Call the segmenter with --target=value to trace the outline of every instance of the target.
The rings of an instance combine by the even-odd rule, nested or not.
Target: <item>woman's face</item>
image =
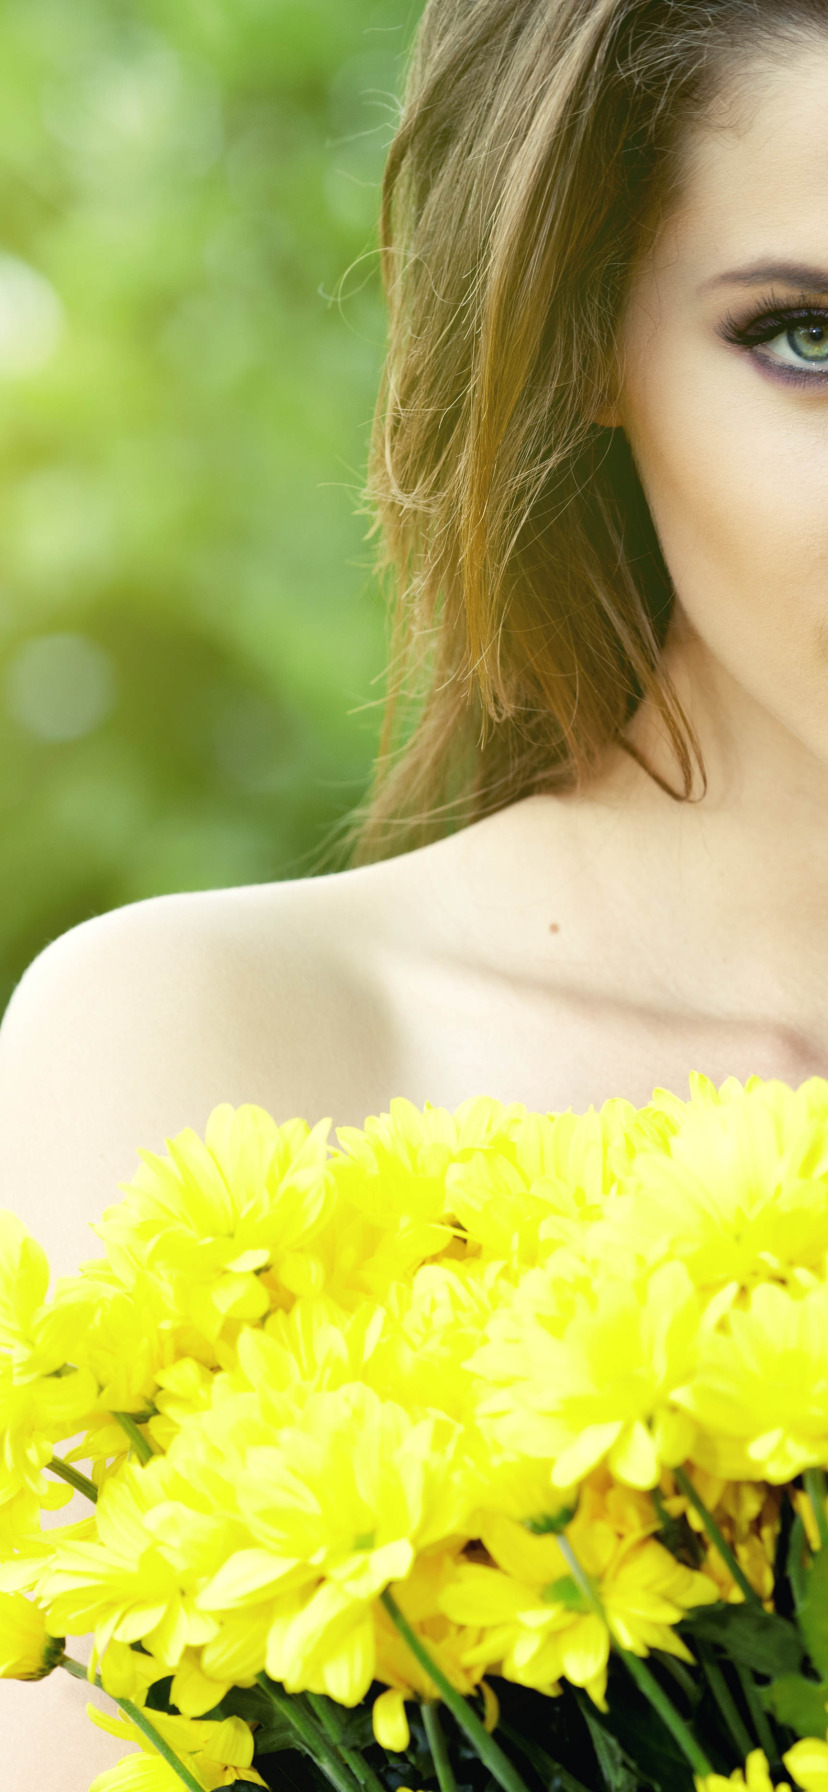
[[[692,142],[681,202],[637,271],[624,326],[624,377],[614,421],[623,425],[630,441],[683,613],[713,661],[811,750],[828,763],[828,31],[827,36],[745,69],[734,104],[717,109],[717,119]]]

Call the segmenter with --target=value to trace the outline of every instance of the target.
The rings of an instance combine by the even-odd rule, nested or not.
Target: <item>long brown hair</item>
[[[681,799],[689,796],[699,746],[660,661],[673,600],[670,581],[625,435],[591,421],[609,391],[625,292],[642,237],[654,231],[679,177],[682,130],[709,105],[734,56],[828,22],[822,0],[428,0],[415,45],[400,124],[388,158],[381,210],[381,251],[390,318],[390,345],[375,423],[368,487],[383,568],[392,586],[393,635],[385,719],[373,791],[357,832],[357,859],[374,859],[425,841],[535,791],[583,787],[646,693],[658,708],[676,759]]]

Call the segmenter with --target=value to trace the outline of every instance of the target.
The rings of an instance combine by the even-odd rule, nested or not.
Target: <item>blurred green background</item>
[[[363,792],[375,746],[385,627],[358,502],[385,330],[374,249],[378,183],[393,125],[413,7],[402,0],[2,0],[0,33],[0,1007],[34,953],[67,926],[110,907],[158,893],[308,874],[336,823]]]

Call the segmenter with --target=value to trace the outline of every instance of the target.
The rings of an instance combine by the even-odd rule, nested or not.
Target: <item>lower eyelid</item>
[[[767,370],[778,383],[792,384],[802,387],[806,386],[811,387],[828,384],[828,364],[824,369],[816,368],[812,371],[801,370],[792,363],[782,361],[772,356],[761,353],[761,345],[753,345],[748,351],[751,357],[763,370]]]

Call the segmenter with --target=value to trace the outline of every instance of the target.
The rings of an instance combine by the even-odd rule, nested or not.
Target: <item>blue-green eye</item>
[[[799,364],[806,363],[828,366],[828,322],[813,321],[795,326],[767,342],[767,348],[775,350],[774,358],[788,364]]]
[[[796,372],[804,379],[828,371],[828,310],[810,305],[801,304],[794,306],[769,306],[738,323],[730,314],[720,327],[720,333],[726,341],[748,350],[765,365],[791,371],[787,377]]]

